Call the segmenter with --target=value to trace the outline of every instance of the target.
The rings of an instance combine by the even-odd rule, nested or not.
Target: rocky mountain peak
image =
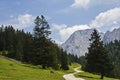
[[[67,51],[67,53],[73,54],[79,56],[85,55],[86,52],[88,52],[88,48],[90,43],[89,40],[91,36],[91,32],[92,33],[94,29],[87,29],[85,30],[79,30],[75,32],[70,36],[66,42],[61,45],[62,48]],[[107,31],[104,35],[104,33],[99,33],[101,36],[101,41],[102,39],[104,43],[108,43],[115,40],[120,40],[120,28],[116,29],[114,29],[114,30],[110,32],[111,31]]]

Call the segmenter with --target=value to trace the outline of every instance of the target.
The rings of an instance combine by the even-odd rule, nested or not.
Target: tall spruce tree
[[[33,60],[34,62],[32,63],[42,65],[42,68],[51,67],[56,68],[55,66],[57,65],[57,61],[56,63],[57,59],[57,54],[55,53],[55,49],[51,46],[54,46],[52,42],[49,37],[49,33],[50,35],[51,31],[49,31],[50,28],[48,23],[43,15],[40,16],[42,17],[37,16],[34,23],[35,23],[34,34],[34,52],[33,50],[34,54],[33,56],[34,56]]]
[[[86,56],[87,61],[86,66],[86,70],[93,73],[100,73],[101,75],[101,79],[103,79],[105,74],[109,71],[110,71],[111,68],[112,70],[111,66],[112,66],[109,60],[108,56],[108,52],[105,48],[102,41],[101,42],[100,36],[97,31],[97,30],[94,29],[94,31],[91,35],[91,39],[89,39],[91,43],[90,42],[90,47],[88,49],[88,54]]]

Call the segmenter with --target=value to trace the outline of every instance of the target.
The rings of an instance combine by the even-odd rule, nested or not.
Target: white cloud
[[[63,9],[56,12],[61,12],[66,13],[73,12],[73,10],[76,10],[78,12],[76,9],[88,9],[90,7],[96,7],[105,5],[109,5],[113,6],[114,5],[119,6],[120,4],[120,0],[74,0],[74,2],[67,7],[66,7]]]
[[[23,14],[25,15],[19,15],[17,19],[18,23],[12,25],[18,28],[24,28],[28,27],[33,24],[34,17],[32,15],[28,14]]]
[[[74,3],[69,7],[78,8],[87,8],[90,3],[90,0],[74,0]]]
[[[90,27],[98,28],[107,26],[111,26],[115,24],[120,23],[120,8],[116,8],[109,10],[105,12],[100,13],[97,17],[96,15],[95,21],[94,19],[90,24]]]
[[[32,25],[35,18],[35,17],[30,14],[25,14],[21,15],[17,16],[19,17],[14,17],[12,14],[10,17],[11,19],[7,21],[3,22],[2,23],[2,24],[8,26],[6,25],[11,25],[16,29],[25,29],[26,27],[30,27]]]
[[[72,33],[78,30],[82,30],[92,28],[96,28],[100,30],[106,31],[107,30],[107,29],[112,30],[115,28],[118,28],[120,25],[120,14],[119,16],[120,12],[120,8],[118,8],[120,7],[109,10],[105,12],[102,12],[96,16],[96,18],[90,22],[90,24],[81,25],[80,23],[80,25],[76,25],[72,26],[71,27],[66,25],[67,24],[60,24],[62,25],[58,24],[53,24],[54,27],[52,27],[52,30],[56,31],[58,36],[59,36],[61,40],[60,41],[64,42]],[[106,29],[106,30],[102,30],[105,29]]]
[[[52,30],[61,30],[68,27],[66,26],[68,25],[62,24],[57,24],[53,23],[52,26]]]
[[[95,6],[99,5],[103,4],[102,5],[106,4],[104,5],[114,5],[112,4],[120,5],[120,0],[74,0],[74,2],[71,6],[70,4],[70,7],[75,8],[87,8],[91,6]]]
[[[60,31],[68,27],[66,26],[68,25],[62,24],[57,24],[53,23],[51,26],[52,36],[56,42],[56,43],[60,44],[64,41],[66,40],[62,40],[60,33]]]
[[[62,42],[63,42],[67,39],[68,39],[69,36],[76,31],[79,30],[89,29],[90,27],[87,25],[76,25],[69,27],[67,25],[63,24],[60,25],[56,24],[52,24],[53,28],[52,26],[52,32],[53,30],[56,31],[59,35],[60,37]]]
[[[66,40],[71,34],[78,30],[82,30],[90,28],[89,26],[85,25],[73,25],[75,26],[65,28],[61,30],[60,31],[60,35],[62,39],[62,40]]]
[[[72,10],[83,9],[87,9],[89,6],[91,2],[89,1],[91,0],[74,0],[74,3],[71,4],[67,7],[63,9],[62,9],[59,11],[58,12],[68,13],[74,11]]]

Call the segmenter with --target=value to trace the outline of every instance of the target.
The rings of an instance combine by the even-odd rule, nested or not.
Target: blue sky
[[[108,30],[112,30],[115,28],[119,28],[120,26],[120,0],[0,0],[0,25],[9,25],[9,24],[14,26],[14,28],[19,29],[25,29],[25,31],[29,31],[32,32],[34,25],[34,23],[33,22],[36,16],[44,15],[46,18],[51,27],[51,29],[52,33],[50,37],[52,37],[55,41],[60,43],[65,41],[74,31],[79,30],[87,29],[92,28],[97,28],[99,31],[104,32]]]

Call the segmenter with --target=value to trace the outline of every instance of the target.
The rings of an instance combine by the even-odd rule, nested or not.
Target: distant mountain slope
[[[115,39],[116,40],[120,40],[120,28],[116,29],[115,29],[112,31],[111,32],[109,31],[106,32],[103,38],[103,42],[106,43],[108,43],[112,41],[113,43]]]
[[[69,53],[80,56],[85,54],[86,50],[87,52],[87,47],[89,46],[89,42],[90,36],[93,31],[93,29],[88,29],[86,30],[80,30],[73,33],[65,43],[61,45],[63,49],[67,51],[67,53]]]
[[[93,29],[87,29],[85,30],[79,30],[75,32],[70,36],[66,42],[61,45],[62,48],[67,51],[67,53],[73,54],[78,56],[85,55],[85,53],[89,50],[87,48],[89,47],[90,41],[89,43],[90,36],[93,31]],[[116,38],[116,40],[120,40],[120,28],[118,29],[114,29],[112,32],[108,31],[104,34],[102,33],[100,33],[101,37],[101,41],[102,39],[104,43],[109,43],[110,41],[114,41]]]

